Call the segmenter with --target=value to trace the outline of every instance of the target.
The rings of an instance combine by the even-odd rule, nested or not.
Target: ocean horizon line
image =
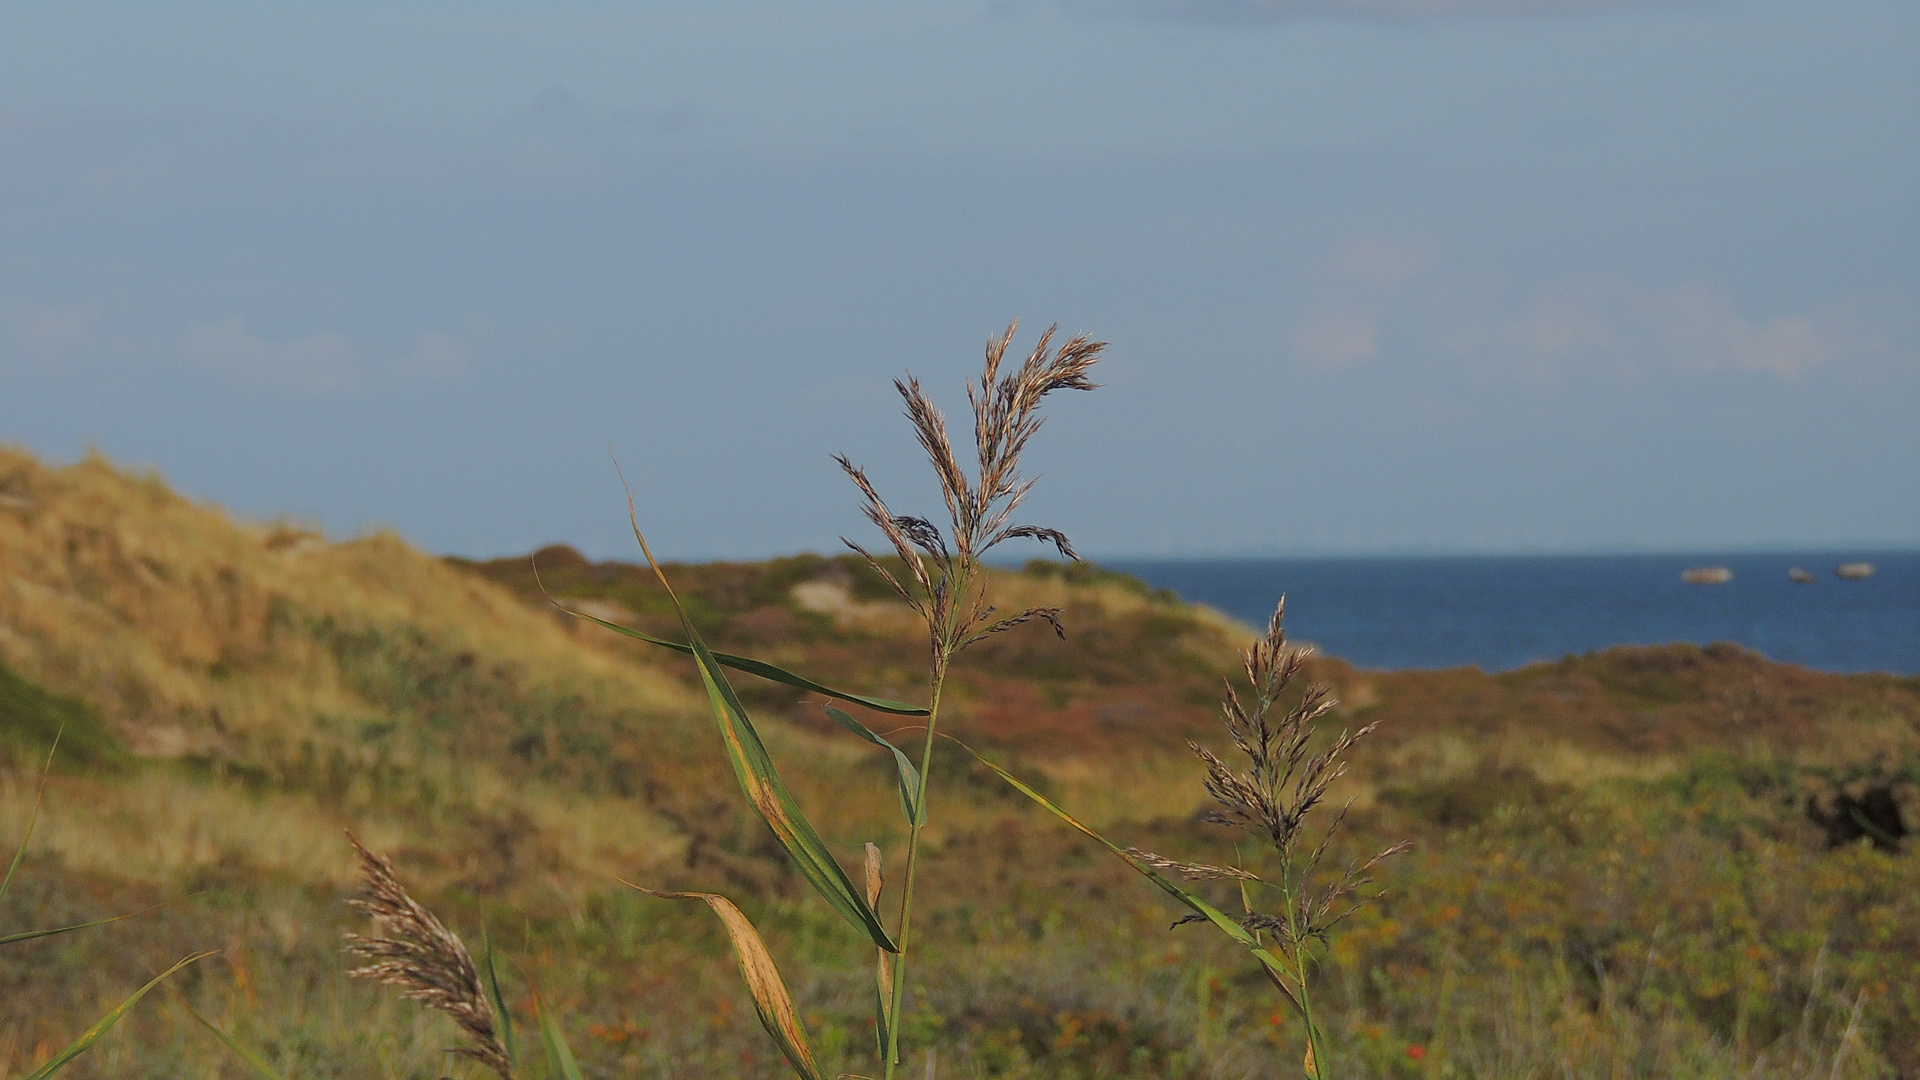
[[[1338,549],[1312,548],[1209,553],[1115,552],[1096,550],[1080,552],[1080,561],[1095,564],[1191,562],[1214,563],[1261,561],[1346,561],[1527,559],[1626,557],[1680,557],[1691,558],[1822,555],[1920,555],[1920,540],[1900,541],[1881,540],[1846,543],[1689,545],[1495,549],[1431,547]],[[849,553],[843,548],[805,548],[762,554],[694,554],[660,551],[662,561],[685,564],[758,562],[806,556],[835,557]],[[557,540],[529,549],[485,555],[441,551],[442,556],[479,562],[524,556],[552,547],[570,547],[594,562],[641,562],[638,551],[602,557],[569,541]],[[1001,549],[985,558],[987,565],[1013,570],[1034,561],[1066,561],[1048,549],[1024,554]]]
[[[1720,557],[1743,558],[1770,556],[1903,556],[1920,554],[1920,542],[1882,543],[1854,545],[1836,544],[1781,546],[1756,546],[1530,549],[1500,550],[1428,548],[1340,550],[1336,549],[1218,554],[1118,554],[1099,552],[1081,553],[1081,561],[1103,566],[1133,563],[1199,563],[1349,561],[1560,559],[1565,558],[1682,558],[1698,560]],[[1013,569],[1035,560],[1015,558],[989,558],[989,564]],[[1044,561],[1064,561],[1050,554],[1035,555]]]

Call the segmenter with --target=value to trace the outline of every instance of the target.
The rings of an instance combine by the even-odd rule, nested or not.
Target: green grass
[[[1781,788],[1742,779],[1770,773],[1768,762],[1705,753],[1662,781],[1613,780],[1499,805],[1473,823],[1446,825],[1386,801],[1356,821],[1352,850],[1411,832],[1418,850],[1386,868],[1387,896],[1358,916],[1318,977],[1337,1067],[1354,1076],[1795,1076],[1830,1067],[1856,1000],[1861,1015],[1841,1076],[1892,1076],[1910,1069],[1920,1018],[1920,859],[1855,847],[1829,852]],[[1273,1061],[1299,1061],[1298,1022],[1272,1009],[1237,954],[1194,927],[1166,929],[1178,911],[1085,841],[1013,804],[997,803],[972,827],[946,835],[927,864],[922,991],[906,1014],[907,1034],[949,1077],[1191,1077],[1267,1075]],[[452,1031],[340,976],[337,933],[355,925],[338,888],[301,883],[240,862],[139,889],[34,860],[0,913],[4,925],[94,918],[195,889],[196,894],[137,921],[0,955],[3,1000],[35,1004],[0,1010],[0,1044],[23,1062],[165,963],[200,947],[227,951],[176,978],[189,1000],[293,1077],[479,1075],[438,1055]],[[704,911],[652,902],[617,887],[488,899],[453,883],[426,895],[472,941],[484,919],[520,973],[507,976],[507,996],[531,1032],[524,974],[540,981],[588,1076],[783,1076],[746,1003],[723,938]],[[831,912],[777,884],[744,904],[784,967],[826,1067],[858,1070],[870,1057],[870,952]],[[161,1002],[134,1014],[71,1076],[245,1075],[203,1031]],[[1216,830],[1173,817],[1112,829],[1123,841],[1194,857],[1219,856]]]
[[[383,538],[334,545],[272,529],[259,535],[97,464],[33,475],[39,526],[0,518],[0,553],[58,618],[9,606],[1,676],[0,849],[18,840],[53,729],[67,727],[36,839],[0,909],[0,932],[87,922],[168,902],[130,921],[0,949],[0,1078],[24,1077],[160,970],[203,949],[221,950],[169,980],[195,1009],[288,1078],[477,1078],[445,1020],[342,974],[351,866],[345,827],[392,855],[410,888],[474,945],[485,925],[503,959],[503,995],[530,1049],[536,982],[587,1077],[784,1077],[711,913],[634,894],[610,876],[731,895],[766,938],[825,1071],[872,1072],[873,945],[809,893],[758,819],[737,805],[690,662],[559,622],[520,560],[448,566]],[[1920,764],[1920,679],[1812,673],[1729,647],[1610,650],[1510,672],[1368,672],[1325,658],[1308,670],[1347,699],[1336,720],[1383,725],[1338,794],[1359,799],[1330,863],[1409,835],[1417,847],[1383,866],[1384,897],[1342,929],[1313,981],[1339,1077],[1896,1077],[1920,1075],[1920,852],[1828,846],[1805,801]],[[1238,949],[1202,927],[1167,928],[1182,911],[1096,845],[1048,818],[962,754],[935,757],[911,993],[898,1018],[910,1077],[1227,1078],[1297,1075],[1303,1035]],[[1204,799],[1184,739],[1220,744],[1213,703],[1247,631],[1114,577],[1049,569],[990,572],[1009,605],[1059,604],[1069,636],[1000,634],[955,663],[942,722],[1116,840],[1184,859],[1232,861],[1226,833],[1193,820]],[[769,659],[863,693],[907,696],[926,659],[857,559],[808,557],[670,569],[715,647]],[[891,757],[846,735],[805,694],[741,677],[741,693],[786,781],[851,874],[866,840],[896,851],[906,836]],[[170,997],[151,993],[62,1077],[242,1077],[254,1074]],[[624,606],[643,630],[672,630],[637,566],[542,561],[557,597]],[[67,549],[35,543],[84,536],[85,580],[60,578]],[[844,590],[850,604],[820,610],[818,583]],[[116,554],[140,543],[168,573]],[[1232,891],[1206,883],[1200,893],[1231,911]],[[881,733],[899,722],[850,708]]]
[[[98,710],[81,699],[47,692],[0,661],[0,753],[17,768],[39,763],[57,733],[61,733],[61,754],[55,758],[54,767],[62,771],[125,769],[132,761],[130,753],[104,722]]]

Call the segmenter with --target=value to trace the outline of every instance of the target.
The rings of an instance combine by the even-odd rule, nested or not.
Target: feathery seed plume
[[[413,899],[396,879],[391,861],[370,851],[349,831],[348,838],[358,854],[362,878],[359,895],[347,902],[372,918],[378,936],[345,935],[348,952],[374,963],[349,971],[350,976],[368,978],[401,988],[401,996],[449,1014],[471,1042],[451,1051],[475,1059],[506,1080],[513,1080],[512,1066],[500,1033],[500,1026],[476,968],[463,942],[428,910]]]
[[[842,455],[835,459],[866,498],[864,515],[882,531],[912,578],[911,589],[861,545],[843,538],[845,545],[862,556],[883,581],[926,619],[935,655],[948,655],[985,637],[1039,618],[1064,637],[1056,608],[1035,608],[989,623],[992,612],[978,593],[969,596],[981,555],[1006,540],[1024,538],[1050,544],[1066,558],[1079,558],[1066,536],[1056,529],[1010,523],[1012,514],[1022,504],[1034,482],[1019,475],[1019,460],[1028,442],[1044,423],[1038,410],[1044,396],[1056,390],[1090,390],[1097,387],[1086,376],[1106,346],[1081,334],[1053,348],[1057,327],[1049,328],[1019,367],[1005,376],[999,373],[1017,323],[989,341],[981,378],[966,389],[973,417],[977,474],[970,478],[958,463],[943,416],[912,375],[895,382],[909,419],[940,484],[950,526],[945,532],[926,518],[892,514],[862,470]]]

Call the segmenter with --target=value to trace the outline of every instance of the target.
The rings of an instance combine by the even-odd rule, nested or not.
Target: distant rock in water
[[[1794,583],[1803,584],[1814,583],[1818,581],[1818,576],[1799,567],[1791,567],[1788,572],[1789,579]]]
[[[1708,566],[1684,569],[1680,576],[1684,583],[1713,585],[1726,584],[1732,580],[1734,574],[1729,568],[1720,566]]]
[[[1835,574],[1839,577],[1846,580],[1858,580],[1868,578],[1874,574],[1875,568],[1872,563],[1864,562],[1842,564],[1836,567]]]

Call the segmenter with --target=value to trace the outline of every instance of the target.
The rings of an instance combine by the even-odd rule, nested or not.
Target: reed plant
[[[705,645],[634,520],[635,538],[680,615],[687,644],[655,638],[584,613],[575,613],[633,637],[688,652],[695,658],[727,751],[745,796],[816,891],[876,946],[875,1033],[882,1074],[891,1080],[901,1059],[899,1018],[906,995],[914,900],[943,693],[954,658],[972,644],[1039,619],[1064,636],[1057,607],[1036,607],[1002,615],[988,599],[983,558],[998,545],[1017,538],[1046,542],[1068,559],[1078,558],[1060,530],[1018,523],[1013,517],[1034,486],[1020,471],[1021,456],[1043,423],[1040,403],[1055,390],[1094,390],[1088,374],[1106,345],[1080,334],[1054,346],[1057,327],[1046,331],[1023,361],[1002,372],[1016,326],[989,340],[980,380],[968,386],[977,468],[970,477],[953,446],[942,414],[911,375],[895,384],[922,449],[934,470],[945,506],[946,529],[927,517],[893,512],[862,468],[842,455],[834,459],[864,497],[863,513],[890,545],[899,573],[857,541],[844,541],[918,615],[926,630],[927,705],[919,706],[840,691],[760,661],[711,652]],[[730,667],[881,712],[923,718],[918,761],[836,705],[825,710],[838,725],[892,754],[907,830],[904,872],[892,930],[881,915],[884,856],[874,843],[864,846],[864,887],[856,887],[787,790],[722,667]],[[763,1024],[793,1069],[809,1079],[822,1076],[807,1033],[759,934],[731,901],[715,894],[645,891],[661,897],[704,900],[724,922]]]
[[[476,1059],[442,1060],[467,1029],[364,979],[340,979],[340,930],[402,942],[406,935],[344,923],[348,823],[447,929],[490,1003],[515,1077],[756,1076],[787,1070],[737,990],[733,940],[763,980],[778,956],[822,1071],[880,1073],[866,1028],[878,1010],[874,944],[802,892],[773,833],[732,792],[704,731],[706,684],[631,659],[622,638],[541,615],[528,561],[443,562],[381,537],[335,544],[232,521],[95,461],[53,470],[0,447],[0,653],[0,809],[1,867],[0,938],[77,928],[0,945],[0,1077],[32,1076],[173,960],[218,947],[221,960],[184,969],[149,993],[58,1077],[254,1076],[261,1080],[495,1075]],[[1863,832],[1837,847],[1826,822],[1872,815],[1871,791],[1889,786],[1910,826],[1920,684],[1909,677],[1815,673],[1724,645],[1615,649],[1511,671],[1358,671],[1330,657],[1305,660],[1268,714],[1278,729],[1310,680],[1337,683],[1344,705],[1316,717],[1303,768],[1351,722],[1386,721],[1298,832],[1302,867],[1347,793],[1362,796],[1305,881],[1313,897],[1395,837],[1418,836],[1420,853],[1378,867],[1392,894],[1305,944],[1320,1070],[1340,1076],[1881,1080],[1920,1072],[1920,851]],[[1197,737],[1240,774],[1254,767],[1206,706],[1229,675],[1251,721],[1260,697],[1232,655],[1243,629],[1076,562],[978,577],[1012,611],[1058,604],[1072,640],[1016,631],[975,644],[948,672],[940,730],[993,741],[992,757],[1097,830],[1174,858],[1087,859],[1093,841],[1020,808],[1013,789],[937,735],[930,831],[923,833],[897,1074],[1063,1080],[1299,1076],[1306,1028],[1226,927],[1165,929],[1164,904],[1127,902],[1128,877],[1151,870],[1296,971],[1280,932],[1248,921],[1286,915],[1282,892],[1238,877],[1187,879],[1179,865],[1212,865],[1281,881],[1278,855],[1256,827],[1229,851],[1184,738]],[[895,936],[900,862],[916,801],[925,697],[898,690],[928,665],[923,618],[852,554],[664,569],[704,634],[838,685],[914,698],[916,703],[837,704],[886,735],[878,748],[805,723],[801,677],[743,657],[709,654],[738,687],[800,802],[829,809],[831,853]],[[538,566],[568,603],[691,646],[652,570],[547,554]],[[621,868],[644,885],[725,890],[679,911],[608,881]],[[894,880],[879,904],[865,894],[862,839],[877,839]],[[77,927],[172,896],[175,902],[119,927]],[[512,971],[480,928],[514,927]],[[880,563],[911,588],[911,570],[881,541]],[[47,744],[64,725],[50,779]]]
[[[950,526],[946,534],[928,518],[892,513],[864,472],[843,456],[835,459],[865,497],[864,514],[881,531],[908,572],[911,585],[901,581],[859,543],[845,541],[925,622],[928,633],[928,707],[917,775],[902,771],[902,783],[914,789],[903,805],[910,825],[898,919],[897,950],[882,950],[877,962],[878,1019],[885,1077],[891,1078],[899,1061],[899,1017],[904,996],[921,833],[926,823],[926,780],[933,766],[942,690],[953,658],[971,644],[1039,618],[1064,637],[1057,608],[1041,607],[998,618],[983,583],[981,557],[1006,540],[1027,538],[1050,543],[1067,559],[1077,558],[1068,538],[1058,530],[1014,523],[1011,517],[1034,485],[1019,473],[1021,455],[1043,421],[1037,410],[1044,396],[1057,390],[1094,390],[1087,376],[1105,345],[1077,335],[1050,353],[1051,327],[1016,371],[1003,376],[998,372],[1015,330],[1013,325],[990,341],[980,382],[968,387],[979,471],[970,481],[956,456],[942,416],[913,377],[896,383],[917,437],[937,476]],[[879,850],[868,845],[868,892],[877,899],[881,886]],[[839,709],[829,710],[846,727],[852,719]]]
[[[973,421],[973,469],[964,468],[939,410],[912,375],[894,384],[943,497],[945,521],[893,511],[862,468],[843,455],[834,459],[863,497],[863,513],[892,550],[884,557],[852,539],[843,541],[918,618],[926,633],[926,705],[920,706],[838,690],[766,662],[713,651],[706,645],[644,537],[629,493],[629,510],[637,543],[679,616],[685,642],[657,637],[560,604],[564,610],[617,632],[693,656],[741,792],[815,891],[875,946],[874,1021],[879,1072],[890,1080],[902,1062],[901,1033],[913,945],[915,897],[945,687],[954,659],[971,645],[1038,620],[1064,639],[1059,607],[1040,606],[1002,614],[989,597],[983,557],[1006,541],[1026,539],[1047,543],[1069,561],[1078,557],[1063,532],[1015,520],[1035,482],[1021,475],[1021,456],[1044,422],[1039,406],[1053,391],[1095,389],[1088,376],[1105,346],[1082,335],[1055,345],[1056,327],[1047,330],[1024,360],[1003,371],[1015,326],[989,340],[982,373],[966,390]],[[1242,867],[1184,862],[1113,844],[999,765],[979,760],[1014,788],[1111,850],[1190,910],[1180,922],[1208,922],[1253,954],[1266,977],[1307,1025],[1306,1075],[1314,1080],[1330,1076],[1309,989],[1316,945],[1356,908],[1356,893],[1389,848],[1323,882],[1319,872],[1339,816],[1310,848],[1302,846],[1310,817],[1346,769],[1343,757],[1370,728],[1323,740],[1319,728],[1332,704],[1326,687],[1309,688],[1275,720],[1269,718],[1299,674],[1307,652],[1286,645],[1281,609],[1243,658],[1252,703],[1229,684],[1224,710],[1227,731],[1249,767],[1238,773],[1204,746],[1192,745],[1207,767],[1205,787],[1219,805],[1210,819],[1256,836],[1272,850],[1268,877]],[[824,710],[840,726],[892,755],[906,831],[903,877],[890,920],[882,913],[885,853],[874,843],[864,844],[863,885],[857,886],[793,798],[725,671],[729,668],[917,722],[920,743],[914,756],[834,704]],[[467,1053],[512,1080],[510,1053],[498,1034],[505,1006],[490,1006],[465,947],[397,885],[390,865],[357,843],[366,883],[360,905],[386,936],[350,939],[350,949],[379,962],[354,972],[402,987],[407,996],[451,1014],[468,1037]],[[733,901],[718,894],[635,887],[655,897],[702,901],[721,919],[764,1028],[792,1069],[807,1080],[825,1080],[807,1029],[761,935]],[[1230,880],[1239,887],[1242,915],[1231,918],[1167,874],[1193,880]],[[552,1070],[570,1076],[573,1062],[556,1027],[542,1024]],[[1254,900],[1262,889],[1278,900],[1263,911]]]
[[[513,1080],[511,1017],[499,995],[497,976],[485,982],[463,942],[430,911],[413,899],[397,879],[391,861],[369,850],[349,833],[362,872],[362,891],[349,903],[371,919],[377,929],[376,936],[346,935],[349,953],[372,962],[349,973],[401,988],[402,996],[449,1015],[463,1033],[466,1044],[453,1052],[480,1062],[505,1080]]]
[[[1321,869],[1351,800],[1313,837],[1309,822],[1326,801],[1331,787],[1346,774],[1345,754],[1374,728],[1370,725],[1328,737],[1321,729],[1335,703],[1326,684],[1309,685],[1276,717],[1270,716],[1300,674],[1311,650],[1289,647],[1283,630],[1284,598],[1270,619],[1265,635],[1241,654],[1252,702],[1229,682],[1222,708],[1225,728],[1248,768],[1238,771],[1204,745],[1188,743],[1207,768],[1203,785],[1215,804],[1203,820],[1235,829],[1267,849],[1265,875],[1244,866],[1189,862],[1115,844],[991,762],[989,768],[1062,820],[1103,845],[1190,910],[1173,925],[1209,924],[1245,949],[1259,963],[1261,973],[1302,1021],[1307,1035],[1303,1069],[1308,1080],[1327,1080],[1332,1075],[1322,1022],[1315,1014],[1310,977],[1333,930],[1379,894],[1364,892],[1378,863],[1406,848],[1406,842],[1396,842],[1329,875]],[[1235,919],[1167,875],[1193,882],[1224,881],[1235,884],[1242,913]]]
[[[1325,946],[1333,929],[1380,894],[1361,891],[1372,882],[1371,871],[1384,859],[1407,848],[1405,841],[1393,844],[1331,876],[1320,874],[1329,846],[1352,801],[1342,807],[1309,848],[1308,820],[1346,770],[1344,756],[1374,725],[1342,731],[1315,753],[1319,725],[1335,705],[1326,684],[1309,686],[1275,721],[1269,715],[1298,676],[1310,650],[1286,645],[1283,598],[1272,615],[1265,636],[1243,653],[1245,673],[1254,695],[1250,707],[1230,684],[1222,710],[1226,731],[1249,767],[1239,772],[1202,744],[1189,743],[1206,767],[1205,788],[1216,804],[1204,820],[1237,830],[1268,849],[1271,869],[1265,877],[1244,867],[1185,862],[1133,848],[1128,854],[1152,867],[1173,871],[1189,881],[1226,880],[1239,884],[1243,913],[1238,925],[1259,943],[1270,937],[1280,951],[1287,973],[1267,964],[1262,971],[1304,1022],[1307,1036],[1305,1075],[1320,1080],[1329,1075],[1321,1024],[1316,1021],[1309,974],[1316,963],[1315,945]],[[1210,921],[1204,912],[1184,916],[1176,925]],[[1260,911],[1254,897],[1263,891],[1276,905]]]

